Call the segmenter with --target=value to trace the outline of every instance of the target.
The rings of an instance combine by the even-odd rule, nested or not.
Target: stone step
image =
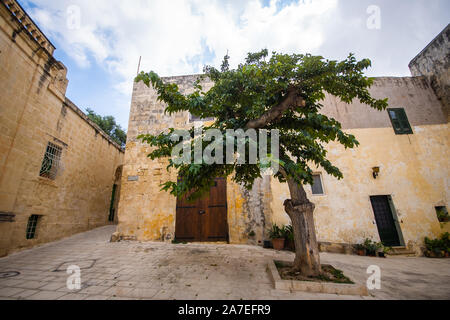
[[[407,247],[393,247],[388,253],[388,255],[395,256],[403,255],[408,256],[416,256],[416,252],[414,250],[406,248]]]

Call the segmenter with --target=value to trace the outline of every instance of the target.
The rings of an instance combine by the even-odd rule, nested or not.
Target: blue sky
[[[351,51],[359,58],[371,58],[373,66],[367,73],[371,76],[409,76],[408,63],[419,52],[450,22],[450,0],[288,0],[284,1],[268,0],[173,0],[169,1],[143,0],[31,0],[18,0],[57,48],[54,56],[67,66],[69,83],[67,96],[84,110],[88,107],[103,115],[113,115],[125,129],[128,123],[133,78],[136,74],[139,56],[142,56],[141,69],[147,71],[154,70],[163,76],[200,73],[205,64],[218,65],[228,49],[231,59],[231,64],[235,66],[244,58],[247,52],[267,48],[271,51],[319,54],[327,58],[342,59]]]

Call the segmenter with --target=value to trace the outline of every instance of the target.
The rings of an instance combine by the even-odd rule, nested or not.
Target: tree
[[[194,93],[183,96],[176,84],[165,83],[154,71],[137,75],[136,82],[142,81],[148,86],[152,85],[157,92],[159,99],[167,104],[166,112],[170,114],[185,111],[202,118],[215,118],[214,123],[204,129],[219,129],[226,141],[226,129],[278,129],[280,133],[279,171],[273,174],[280,182],[288,184],[291,198],[283,204],[292,222],[296,252],[293,269],[305,276],[317,276],[321,274],[321,269],[318,244],[316,238],[313,213],[316,206],[308,200],[303,184],[313,184],[313,171],[310,166],[320,166],[329,174],[339,179],[343,178],[342,172],[327,159],[326,144],[335,140],[346,148],[354,148],[359,144],[354,136],[343,131],[339,122],[320,113],[326,92],[340,98],[344,103],[351,103],[355,98],[375,109],[382,110],[387,107],[387,99],[378,100],[373,98],[368,91],[374,80],[365,77],[364,72],[372,63],[367,59],[357,61],[352,53],[342,62],[329,60],[308,54],[282,54],[273,52],[270,58],[267,50],[249,54],[245,62],[230,70],[228,54],[224,59],[221,70],[207,66],[201,79],[196,82]],[[176,131],[173,127],[166,132],[156,135],[142,135],[138,138],[154,147],[149,155],[150,159],[169,158],[169,165],[167,169],[175,168],[183,178],[176,182],[168,181],[162,185],[162,190],[168,191],[175,196],[195,199],[207,192],[214,183],[214,178],[232,176],[232,180],[251,190],[255,179],[260,178],[265,165],[264,159],[258,158],[257,164],[212,164],[178,163],[170,159],[173,150],[177,143],[169,138]],[[213,81],[213,87],[207,92],[202,91],[201,80],[206,77]],[[194,128],[189,132],[194,138]]]
[[[117,125],[115,118],[112,116],[103,116],[103,117],[96,113],[92,109],[88,108],[86,110],[88,118],[98,125],[103,131],[107,134],[118,144],[123,148],[126,143],[127,136],[125,132],[118,123]]]

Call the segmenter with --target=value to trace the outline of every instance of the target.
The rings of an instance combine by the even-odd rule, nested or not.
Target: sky
[[[205,65],[219,66],[227,51],[231,57],[231,66],[236,67],[248,54],[266,48],[271,52],[317,54],[329,59],[344,59],[351,51],[358,59],[367,58],[372,59],[372,66],[366,74],[370,76],[410,76],[408,64],[450,21],[450,0],[174,0],[18,0],[50,40],[57,47],[54,56],[68,67],[69,84],[66,96],[84,111],[89,107],[101,115],[113,115],[124,129],[128,127],[129,112],[133,82],[138,70],[138,64],[141,56],[140,71],[156,71],[161,76],[170,76],[201,73]]]

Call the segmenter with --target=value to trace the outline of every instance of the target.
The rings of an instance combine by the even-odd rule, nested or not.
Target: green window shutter
[[[402,108],[396,108],[394,109],[388,109],[388,113],[391,120],[392,125],[396,134],[400,135],[403,134],[413,134],[413,132],[407,117],[405,110]]]
[[[406,113],[404,109],[399,109],[399,116],[402,130],[404,134],[412,134],[413,132],[407,117]]]
[[[388,110],[389,114],[394,130],[396,134],[401,134],[401,125],[396,111],[392,109],[390,109]]]

